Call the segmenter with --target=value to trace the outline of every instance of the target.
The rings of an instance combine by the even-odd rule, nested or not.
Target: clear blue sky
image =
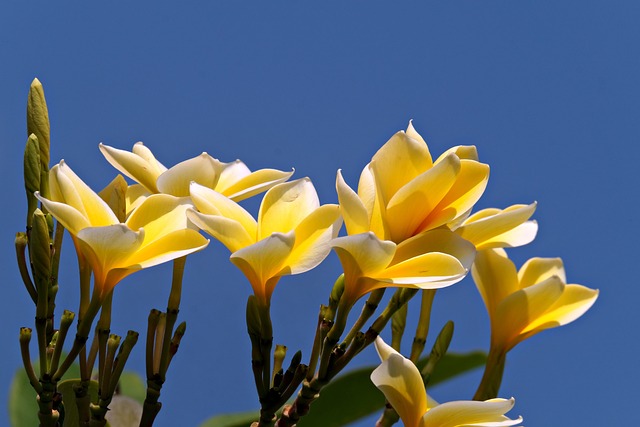
[[[19,365],[18,327],[32,324],[33,311],[14,264],[13,234],[23,229],[25,207],[21,176],[26,97],[30,81],[37,76],[45,86],[52,125],[52,163],[62,158],[96,190],[109,183],[115,172],[97,150],[99,142],[125,149],[142,139],[167,167],[205,151],[226,162],[240,157],[250,168],[296,168],[296,177],[310,176],[324,203],[336,202],[334,183],[338,167],[352,186],[375,150],[412,118],[436,155],[456,144],[476,144],[482,160],[491,165],[491,179],[479,207],[500,207],[537,200],[540,231],[535,243],[511,253],[518,265],[532,256],[562,256],[570,281],[601,289],[598,303],[578,322],[534,337],[511,352],[501,396],[516,396],[514,415],[523,414],[526,426],[598,426],[629,424],[629,409],[637,406],[639,375],[637,367],[640,287],[634,265],[638,265],[638,227],[632,218],[638,211],[640,116],[640,4],[636,1],[495,1],[364,2],[203,2],[199,5],[165,2],[57,5],[13,2],[0,6],[0,166],[5,192],[0,248],[4,276],[0,306],[0,339],[3,344],[0,373],[0,415],[4,413],[9,379]],[[164,387],[158,426],[195,425],[215,413],[256,408],[244,322],[244,304],[251,287],[229,262],[226,249],[214,241],[207,250],[189,258],[181,314],[189,329]],[[325,300],[339,267],[333,254],[319,270],[281,281],[274,295],[275,340],[308,354],[317,306]],[[144,332],[149,308],[165,308],[170,269],[166,265],[128,277],[115,291],[113,332],[125,335],[127,328]],[[480,298],[470,279],[438,294],[433,323],[439,325],[452,318],[458,325],[452,349],[464,351],[488,346],[488,321]],[[66,245],[59,308],[76,309],[76,269],[71,247]],[[481,375],[477,372],[450,385],[430,390],[438,401],[470,398]],[[131,367],[143,373],[143,344],[132,355]],[[359,363],[375,362],[372,349],[361,356]]]

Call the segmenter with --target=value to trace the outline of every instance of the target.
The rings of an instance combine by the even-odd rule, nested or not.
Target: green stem
[[[484,373],[482,379],[474,396],[473,400],[483,401],[497,397],[501,384],[506,360],[506,351],[503,350],[492,345],[490,349]]]
[[[163,379],[165,380],[170,358],[170,352],[171,338],[173,334],[173,329],[178,316],[181,297],[183,278],[187,256],[176,258],[173,262],[173,272],[171,289],[168,301],[166,317],[166,323],[162,345],[162,350],[159,367],[159,372]]]
[[[369,295],[363,307],[360,315],[352,327],[343,341],[342,344],[349,344],[358,332],[360,332],[364,325],[375,312],[387,288],[382,288],[372,291]]]
[[[436,290],[422,290],[421,309],[415,335],[413,341],[410,356],[410,361],[417,362],[421,355],[425,347],[430,325],[430,320],[433,302],[435,297]]]

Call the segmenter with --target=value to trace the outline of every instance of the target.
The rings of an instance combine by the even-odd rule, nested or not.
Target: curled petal
[[[134,266],[138,268],[145,268],[157,265],[192,253],[203,249],[208,245],[209,241],[198,232],[190,229],[179,229],[166,234],[152,241],[146,242],[133,254],[127,260],[128,265],[127,268],[131,268]]]
[[[179,229],[189,228],[190,224],[186,215],[186,210],[192,206],[189,202],[189,198],[180,198],[165,194],[155,194],[150,196],[135,210],[131,214],[126,222],[128,227],[135,230],[144,227],[146,237],[144,242],[151,241]]]
[[[224,182],[223,179],[231,178],[224,173],[231,168],[225,168],[220,177],[216,190],[237,202],[248,198],[265,191],[280,183],[285,182],[293,175],[294,171],[286,172],[273,169],[263,169],[253,172],[248,175],[238,179],[234,182]]]
[[[265,195],[261,205],[258,217],[258,241],[274,233],[286,233],[296,228],[300,222],[312,212],[320,206],[319,200],[315,189],[309,178],[305,178],[285,183],[279,184],[270,189]]]
[[[489,315],[493,320],[499,303],[504,300],[507,296],[519,290],[517,271],[515,266],[502,249],[490,249],[488,250],[478,251],[475,261],[472,268],[472,275],[476,285],[485,303]]]
[[[473,243],[480,250],[495,247],[513,247],[528,243],[533,240],[537,231],[537,223],[527,221],[534,213],[536,207],[535,203],[528,205],[513,205],[501,211],[497,209],[486,209],[471,216],[456,231],[459,235]]]
[[[219,215],[237,222],[243,227],[247,234],[251,239],[251,243],[255,243],[257,234],[257,222],[247,211],[238,204],[227,197],[214,190],[196,183],[192,183],[190,188],[191,198],[195,206],[201,213],[211,215]]]
[[[389,264],[393,258],[397,246],[393,242],[380,240],[374,233],[369,232],[350,236],[341,237],[334,240],[332,244],[341,261],[347,282],[351,278],[355,278],[367,276],[374,276],[385,269]]]
[[[470,269],[476,255],[475,247],[469,242],[450,231],[446,229],[437,229],[424,232],[404,241],[398,245],[394,259],[393,264],[412,258],[425,253],[434,252],[444,253],[454,256],[466,270]]]
[[[471,427],[469,426],[488,427],[513,426],[521,423],[522,418],[511,420],[503,415],[514,407],[515,401],[512,397],[511,399],[492,399],[485,401],[456,401],[444,403],[429,410],[424,416],[422,426],[427,427]]]
[[[143,186],[139,184],[135,184],[128,187],[126,193],[126,211],[128,215],[139,206],[143,203],[143,202],[151,193]]]
[[[463,279],[466,275],[468,270],[464,268],[458,259],[450,255],[436,252],[430,252],[399,263],[387,268],[381,275],[383,277],[375,277],[380,281],[398,285],[406,285],[412,287],[417,287],[423,289],[431,289],[443,287],[442,283],[453,284]]]
[[[520,288],[525,288],[537,283],[541,282],[553,276],[559,277],[562,281],[566,283],[566,274],[564,268],[563,263],[561,258],[531,258],[523,264],[518,273]]]
[[[255,243],[255,237],[248,234],[247,230],[238,221],[218,215],[209,215],[203,214],[192,209],[188,209],[186,213],[189,220],[202,230],[216,239],[226,246],[232,253]]]
[[[157,180],[157,187],[159,192],[170,194],[179,197],[184,197],[189,196],[189,188],[191,182],[196,182],[203,186],[214,189],[218,181],[220,174],[225,165],[204,152],[200,155],[182,162],[172,167],[160,175]]]
[[[62,203],[54,202],[44,198],[37,191],[35,195],[45,208],[49,212],[73,235],[77,235],[80,230],[91,226],[89,220],[80,212],[72,206]]]
[[[389,351],[382,363],[371,373],[371,379],[377,388],[381,390],[389,402],[397,412],[406,427],[419,427],[423,415],[427,410],[427,405],[426,394],[422,378],[419,371],[413,363],[389,347],[385,350]]]

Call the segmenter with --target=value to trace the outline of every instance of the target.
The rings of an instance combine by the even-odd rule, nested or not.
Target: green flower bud
[[[40,191],[41,176],[40,171],[40,155],[39,142],[37,136],[34,134],[30,134],[28,138],[25,149],[24,156],[24,182],[27,199],[27,204],[28,208],[27,215],[27,229],[31,229],[31,222],[33,213],[37,207],[37,200],[34,194],[36,191]]]
[[[27,135],[35,134],[39,142],[40,160],[40,170],[41,180],[40,191],[44,197],[49,197],[48,184],[48,175],[50,155],[50,124],[43,86],[37,78],[33,80],[30,89],[27,104]]]

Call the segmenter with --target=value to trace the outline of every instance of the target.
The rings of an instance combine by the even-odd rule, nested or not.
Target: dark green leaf
[[[63,427],[80,427],[76,402],[75,393],[73,389],[73,386],[80,383],[80,379],[76,378],[60,382],[58,385],[58,390],[63,396],[65,415]],[[88,391],[91,402],[97,402],[98,392],[98,385],[97,381],[90,381]]]

